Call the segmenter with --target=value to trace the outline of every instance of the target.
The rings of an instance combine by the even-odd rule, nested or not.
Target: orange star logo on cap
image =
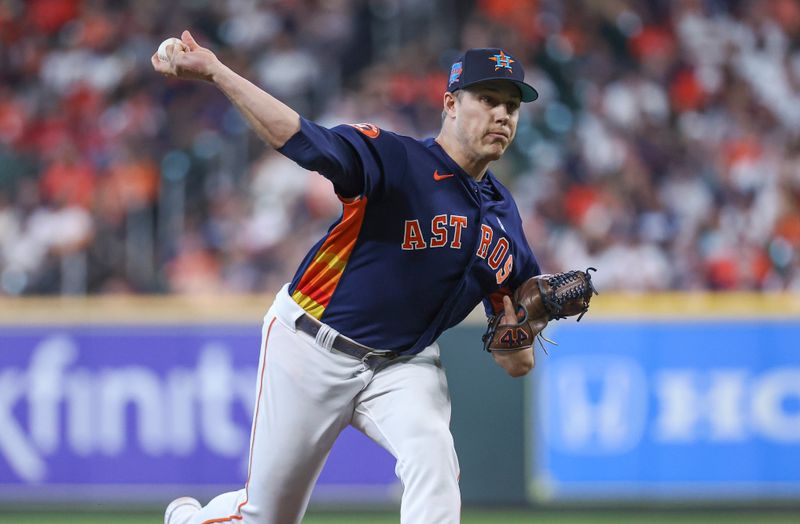
[[[510,56],[505,55],[502,49],[499,54],[496,54],[488,58],[490,60],[495,62],[495,71],[496,71],[502,68],[507,69],[512,72],[511,64],[515,62]]]

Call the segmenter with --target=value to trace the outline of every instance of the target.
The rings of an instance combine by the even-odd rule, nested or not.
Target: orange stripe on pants
[[[270,323],[268,329],[264,342],[263,355],[264,355],[259,377],[259,386],[256,407],[256,411],[253,424],[253,432],[251,436],[250,449],[250,453],[248,465],[248,475],[245,487],[246,498],[237,508],[237,514],[226,517],[204,521],[202,524],[216,524],[229,521],[242,520],[241,512],[241,508],[246,505],[249,499],[249,493],[248,491],[251,473],[253,456],[253,446],[256,438],[255,431],[260,410],[260,406],[263,389],[263,382],[266,365],[267,346],[272,327],[277,317],[274,317]]]

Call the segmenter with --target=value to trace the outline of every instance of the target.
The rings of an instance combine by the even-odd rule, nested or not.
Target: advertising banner
[[[529,479],[535,500],[654,499],[782,499],[800,496],[800,320],[728,320],[588,321],[555,323],[551,336],[560,344],[537,362],[537,372],[528,403],[531,414]]]
[[[166,495],[210,495],[243,487],[247,476],[250,426],[255,393],[260,333],[258,325],[167,326],[93,325],[89,326],[0,327],[0,500],[163,500]],[[348,428],[340,437],[315,489],[315,500],[330,498],[374,502],[389,500],[397,491],[393,457],[356,431]]]

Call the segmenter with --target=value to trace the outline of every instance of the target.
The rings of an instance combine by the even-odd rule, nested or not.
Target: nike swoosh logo
[[[443,175],[438,175],[438,170],[434,170],[433,177],[435,181],[439,181],[455,176],[454,173],[447,174]]]

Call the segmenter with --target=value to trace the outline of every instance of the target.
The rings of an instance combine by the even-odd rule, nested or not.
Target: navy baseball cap
[[[524,72],[521,63],[503,50],[498,48],[474,48],[466,51],[451,67],[448,83],[447,91],[452,92],[482,82],[490,80],[508,80],[512,82],[520,89],[522,102],[530,102],[538,99],[538,92],[530,85],[524,82]]]

